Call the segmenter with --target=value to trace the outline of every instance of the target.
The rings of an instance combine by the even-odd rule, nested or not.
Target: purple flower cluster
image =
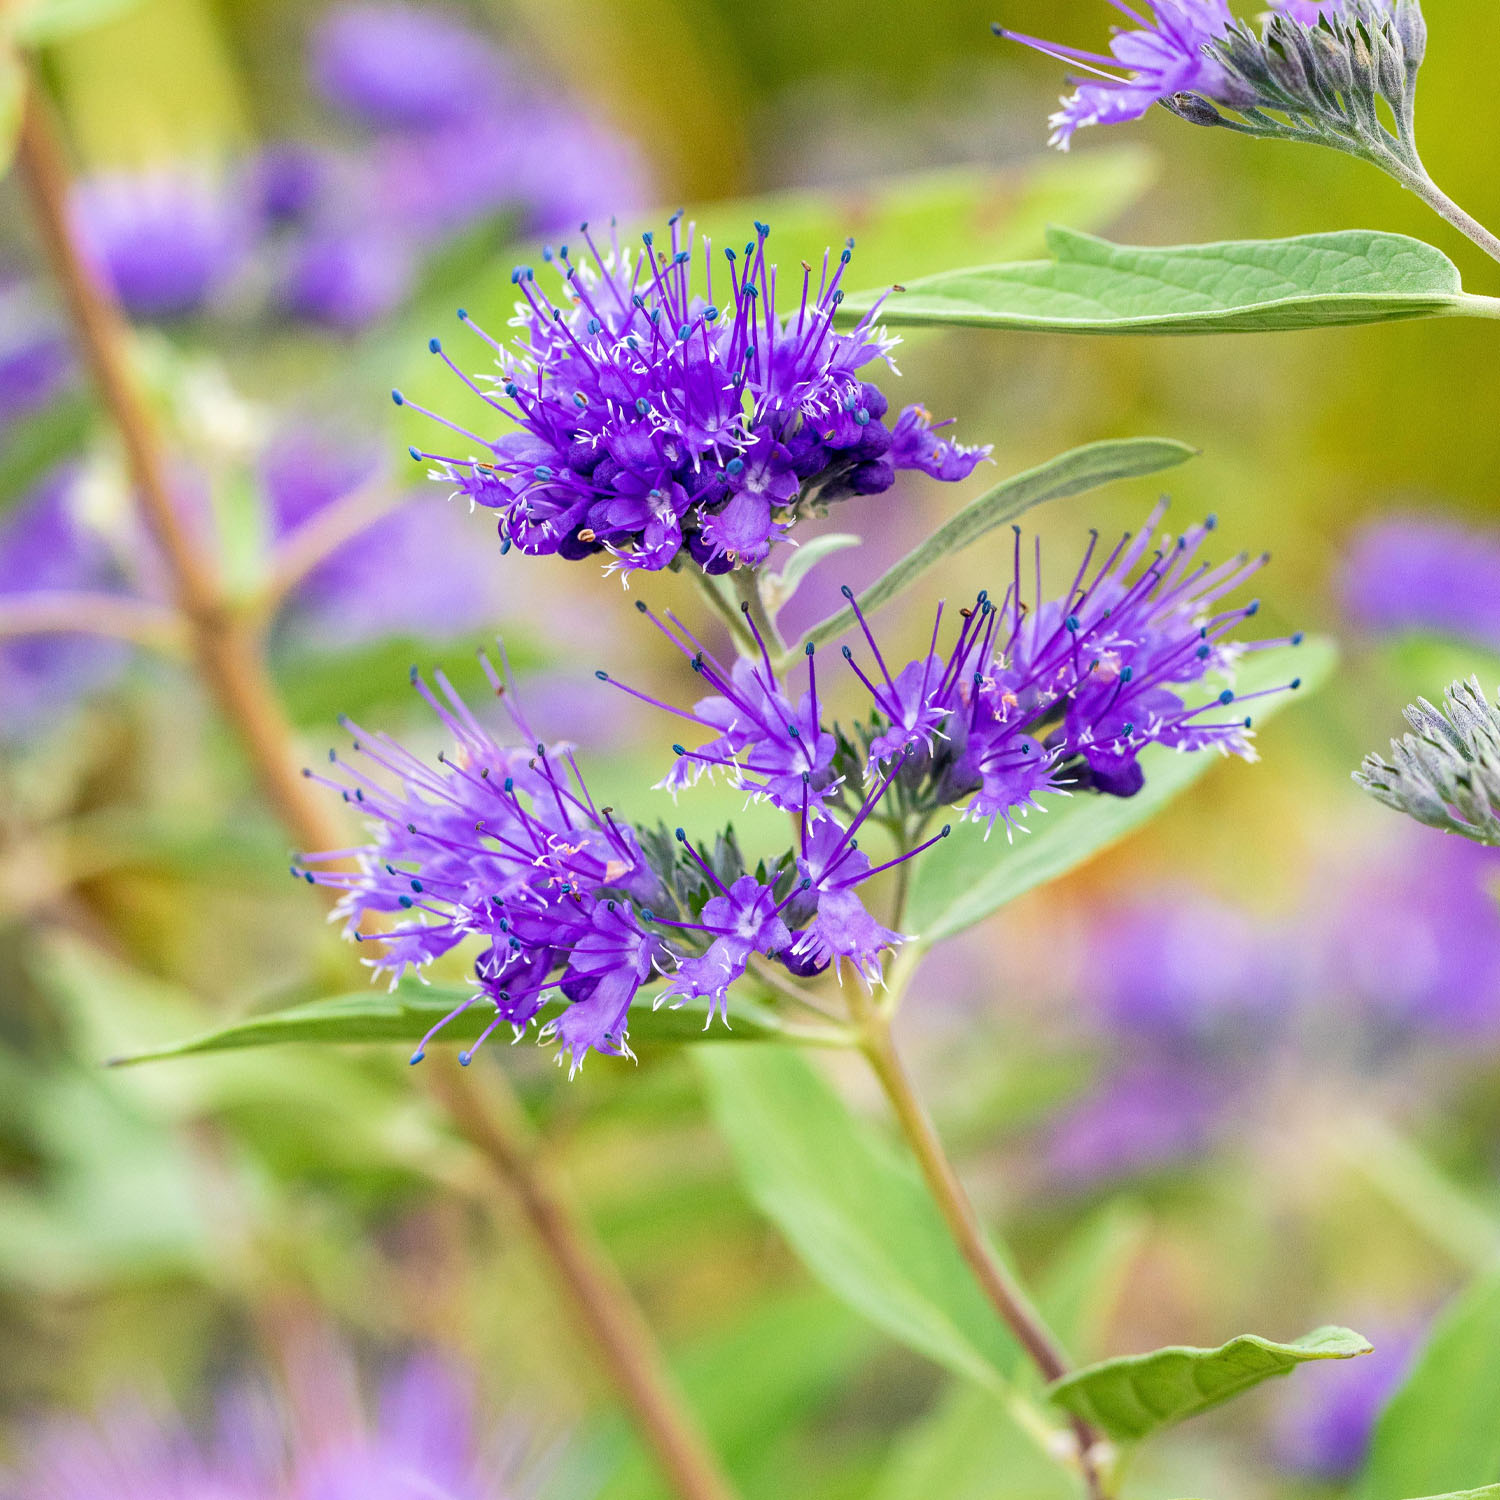
[[[849,334],[833,331],[850,249],[802,271],[800,294],[789,312],[777,310],[776,268],[766,258],[767,225],[738,253],[730,247],[716,275],[713,249],[703,241],[704,285],[694,288],[694,232],[673,218],[667,247],[648,232],[637,255],[621,247],[616,233],[605,251],[583,225],[584,253],[544,251],[562,279],[561,296],[549,298],[528,266],[516,269],[518,336],[508,347],[480,332],[495,352],[500,372],[482,387],[461,372],[434,338],[430,346],[513,429],[494,441],[437,418],[475,445],[465,457],[411,451],[475,504],[497,511],[502,547],[575,559],[608,552],[613,568],[659,570],[685,553],[710,573],[761,564],[798,516],[846,497],[884,492],[904,467],[952,481],[967,477],[987,452],[945,440],[923,409],[909,406],[888,426],[886,397],[860,373],[892,348],[869,313]]]
[[[1066,151],[1076,131],[1091,126],[1140,120],[1155,104],[1189,93],[1233,107],[1254,103],[1253,98],[1226,68],[1213,46],[1228,36],[1236,21],[1226,0],[1154,0],[1145,16],[1126,0],[1109,0],[1135,26],[1114,29],[1108,54],[1057,44],[995,25],[995,34],[1023,44],[1078,70],[1085,76],[1069,80],[1075,87],[1050,119],[1053,132],[1050,143]],[[1340,13],[1350,0],[1269,0],[1273,10],[1302,25],[1314,25],[1324,16]]]
[[[1258,601],[1231,607],[1225,603],[1267,560],[1238,558],[1216,567],[1198,559],[1212,520],[1174,539],[1158,532],[1163,510],[1157,508],[1138,537],[1127,536],[1101,561],[1096,533],[1067,593],[1056,599],[1026,601],[1019,528],[1016,532],[1012,581],[998,603],[985,592],[963,615],[956,639],[945,654],[938,649],[943,610],[940,605],[927,654],[893,669],[856,604],[852,604],[871,659],[864,665],[849,645],[842,653],[873,701],[873,717],[852,736],[831,732],[820,724],[814,651],[807,649],[808,690],[796,698],[765,665],[741,662],[729,673],[710,667],[704,653],[689,651],[695,670],[716,689],[685,715],[715,734],[705,746],[680,752],[666,785],[677,789],[711,768],[729,768],[737,785],[792,812],[807,798],[832,804],[847,796],[849,784],[896,776],[903,794],[928,811],[965,801],[967,816],[989,822],[1022,818],[1040,793],[1085,790],[1130,797],[1144,785],[1140,754],[1151,743],[1186,752],[1210,749],[1251,758],[1251,720],[1241,713],[1242,700],[1227,686],[1202,704],[1185,701],[1189,691],[1213,673],[1229,678],[1242,652],[1284,642],[1238,643],[1231,632],[1258,612]],[[861,741],[863,754],[836,756],[836,746]]]
[[[337,771],[322,781],[370,816],[372,840],[365,848],[304,857],[292,874],[338,890],[347,935],[377,948],[370,966],[393,979],[475,941],[474,992],[422,1040],[413,1062],[438,1030],[478,1004],[488,1019],[480,1043],[505,1021],[520,1035],[534,1020],[575,1070],[590,1050],[627,1056],[630,1012],[643,989],[660,981],[655,1004],[698,1002],[728,1019],[728,992],[759,957],[803,978],[847,962],[869,986],[881,982],[883,952],[904,940],[866,909],[856,888],[950,834],[924,835],[942,806],[966,803],[969,817],[1012,820],[1046,790],[1086,789],[1131,796],[1144,781],[1139,755],[1148,744],[1249,755],[1249,726],[1227,688],[1195,708],[1182,696],[1210,672],[1229,672],[1244,647],[1228,636],[1257,606],[1223,604],[1265,561],[1240,558],[1216,567],[1197,558],[1211,524],[1174,539],[1158,535],[1159,510],[1139,537],[1128,537],[1096,564],[1097,535],[1064,596],[1041,604],[1024,600],[1018,537],[1013,581],[998,605],[982,594],[947,655],[938,652],[941,607],[927,654],[892,674],[861,613],[858,617],[875,665],[866,673],[849,647],[844,654],[875,706],[854,728],[824,724],[813,648],[805,650],[806,688],[793,690],[779,673],[747,605],[746,621],[760,654],[725,665],[676,619],[636,606],[685,656],[709,692],[690,709],[673,708],[598,671],[599,679],[711,733],[696,749],[679,744],[665,785],[678,790],[706,772],[727,771],[738,787],[794,815],[796,847],[750,868],[729,832],[707,852],[687,837],[625,824],[591,798],[568,746],[541,742],[516,705],[512,685],[485,662],[490,688],[507,702],[522,748],[497,742],[440,674],[436,693],[414,672],[412,681],[454,743],[432,767],[387,737],[352,729],[358,764],[329,752]],[[877,864],[859,842],[868,824],[892,841],[895,856]]]
[[[310,69],[315,90],[359,138],[345,148],[277,140],[251,161],[216,174],[180,166],[96,177],[79,185],[74,202],[82,235],[128,312],[149,319],[180,317],[219,308],[232,289],[267,297],[279,313],[338,330],[357,330],[389,314],[408,297],[424,256],[461,231],[504,217],[527,231],[549,232],[603,207],[639,207],[649,195],[645,168],[630,143],[592,118],[578,103],[532,78],[533,69],[453,14],[390,0],[356,0],[328,11],[312,41]]]
[[[154,1412],[137,1402],[116,1407],[93,1419],[57,1419],[36,1437],[24,1470],[0,1477],[0,1500],[408,1500],[441,1496],[445,1500],[501,1500],[535,1492],[521,1473],[526,1456],[515,1434],[481,1432],[471,1378],[434,1355],[420,1355],[393,1372],[380,1386],[377,1408],[369,1422],[327,1382],[312,1389],[296,1405],[295,1420],[268,1391],[257,1386],[230,1390],[221,1401],[216,1433],[204,1442],[178,1417]]]
[[[846,957],[872,984],[880,978],[879,950],[899,940],[865,913],[852,888],[878,872],[854,838],[885,789],[872,791],[848,827],[836,826],[805,804],[799,853],[748,872],[730,834],[707,855],[685,835],[637,829],[593,802],[569,747],[538,741],[516,703],[513,687],[483,661],[491,688],[504,699],[524,747],[503,746],[483,727],[441,673],[435,691],[414,672],[412,682],[454,741],[433,768],[389,738],[350,726],[359,764],[330,753],[334,776],[313,776],[369,815],[373,841],[364,849],[304,857],[293,875],[343,892],[336,910],[351,937],[377,948],[370,967],[396,981],[471,939],[478,943],[473,994],[427,1033],[411,1061],[420,1061],[432,1036],[477,1004],[493,1007],[492,1016],[462,1063],[504,1022],[519,1036],[552,1001],[564,1007],[539,1025],[539,1040],[556,1040],[573,1073],[590,1051],[627,1056],[630,1009],[644,985],[664,980],[655,1004],[707,1000],[709,1017],[727,1010],[727,992],[758,953],[806,976]],[[358,870],[324,868],[355,856]]]

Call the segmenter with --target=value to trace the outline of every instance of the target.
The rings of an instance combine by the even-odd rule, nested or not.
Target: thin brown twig
[[[539,1169],[535,1132],[501,1072],[491,1070],[482,1097],[476,1077],[435,1066],[429,1084],[462,1134],[483,1156],[521,1202],[526,1217],[571,1294],[567,1302],[609,1368],[616,1385],[683,1500],[735,1500],[735,1493],[705,1438],[689,1414],[652,1333],[631,1294],[589,1228],[558,1187],[552,1173]]]
[[[65,163],[49,110],[33,79],[29,84],[17,157],[42,238],[72,316],[76,337],[119,431],[144,517],[166,561],[180,613],[193,642],[201,674],[243,747],[272,806],[292,834],[308,850],[339,848],[343,831],[294,768],[292,731],[267,672],[256,627],[226,597],[216,570],[181,523],[172,504],[160,436],[130,364],[128,327],[79,251],[69,220]],[[532,1134],[525,1119],[481,1108],[463,1088],[438,1086],[453,1114],[520,1201],[533,1227],[551,1253],[551,1262],[649,1443],[683,1500],[736,1500],[664,1372],[665,1365],[649,1325],[576,1214],[566,1207],[536,1161]]]
[[[175,612],[152,602],[123,595],[67,590],[42,590],[0,598],[0,638],[76,633],[108,637],[170,653],[180,652],[187,643],[181,620]]]
[[[289,594],[337,550],[377,522],[401,508],[410,498],[396,493],[387,479],[379,478],[368,481],[323,508],[288,534],[275,548],[271,556],[267,580],[253,602],[261,622],[268,621]]]
[[[185,621],[204,683],[240,739],[265,795],[304,850],[338,848],[343,841],[340,822],[322,802],[309,797],[292,755],[293,735],[251,632],[230,606],[213,563],[196,545],[173,504],[165,455],[157,425],[130,364],[128,327],[79,248],[70,222],[66,165],[49,106],[33,78],[28,88],[16,158],[44,248],[69,310],[77,343],[121,438],[141,514],[165,562],[177,609]]]

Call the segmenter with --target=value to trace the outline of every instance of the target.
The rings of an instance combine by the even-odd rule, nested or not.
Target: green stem
[[[672,1487],[681,1500],[736,1500],[736,1493],[691,1414],[638,1304],[586,1222],[540,1159],[537,1133],[499,1069],[492,1069],[481,1095],[479,1077],[436,1069],[429,1077],[430,1086],[463,1136],[476,1148],[519,1202],[563,1288],[568,1305],[601,1358]]]
[[[1493,260],[1500,262],[1500,239],[1441,190],[1424,169],[1417,171],[1403,168],[1399,170],[1388,169],[1393,176],[1450,224],[1472,241]]]
[[[851,988],[851,1008],[861,1028],[860,1046],[888,1100],[953,1239],[986,1296],[1045,1381],[1050,1383],[1069,1373],[1069,1364],[1059,1343],[1019,1283],[995,1251],[891,1038],[890,1016],[856,985]],[[1088,1424],[1074,1417],[1071,1422],[1077,1443],[1079,1467],[1092,1500],[1105,1500],[1107,1493],[1100,1470],[1101,1438]]]

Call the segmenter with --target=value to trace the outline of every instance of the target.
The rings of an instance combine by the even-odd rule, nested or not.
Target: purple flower
[[[200,312],[214,303],[245,262],[260,226],[242,191],[205,173],[181,167],[162,167],[149,172],[104,174],[82,181],[75,190],[74,207],[80,236],[128,313],[147,318],[167,318]]]
[[[982,592],[946,658],[937,651],[942,615],[939,607],[929,655],[892,672],[856,603],[854,610],[874,660],[867,672],[847,645],[844,654],[870,694],[877,712],[866,738],[872,769],[900,750],[913,752],[903,775],[909,783],[925,777],[939,802],[968,800],[968,815],[991,821],[1022,816],[1041,791],[1090,790],[1118,796],[1133,796],[1145,782],[1138,756],[1151,743],[1187,752],[1211,749],[1252,759],[1251,720],[1223,710],[1249,701],[1225,687],[1205,704],[1190,692],[1212,673],[1228,678],[1242,652],[1278,643],[1236,643],[1230,633],[1259,610],[1258,600],[1234,608],[1220,606],[1265,563],[1241,558],[1216,567],[1197,559],[1213,521],[1175,538],[1157,534],[1163,510],[1158,507],[1138,538],[1127,537],[1096,567],[1097,533],[1064,597],[1026,602],[1018,528],[1011,582],[998,606]]]
[[[1225,0],[1154,0],[1145,16],[1125,0],[1110,1],[1137,29],[1114,28],[1109,56],[1052,43],[994,26],[995,32],[1080,69],[1086,76],[1069,79],[1076,89],[1051,118],[1051,144],[1067,150],[1076,131],[1087,126],[1138,120],[1157,102],[1199,125],[1229,124],[1214,106],[1219,104],[1240,115],[1233,128],[1258,137],[1324,141],[1362,155],[1395,142],[1411,150],[1411,101],[1427,38],[1418,0],[1273,0],[1262,33],[1235,19]],[[1395,114],[1396,137],[1375,119],[1379,100]]]
[[[714,937],[704,954],[683,960],[662,994],[664,999],[708,999],[710,1020],[717,1008],[728,1022],[727,993],[731,984],[744,974],[751,954],[759,952],[772,959],[791,946],[791,934],[781,914],[786,902],[777,903],[773,887],[746,875],[704,905],[701,915],[702,926]]]
[[[1356,1002],[1364,1012],[1406,1029],[1452,1040],[1491,1039],[1500,1034],[1500,906],[1495,895],[1500,876],[1500,853],[1429,830],[1408,827],[1385,856],[1363,862],[1359,871],[1341,882],[1338,902],[1328,914],[1321,937],[1328,990]]]
[[[370,736],[351,723],[356,763],[329,752],[340,780],[315,777],[369,814],[373,841],[361,854],[358,874],[310,868],[333,856],[307,856],[294,875],[345,891],[335,910],[356,942],[367,913],[410,920],[370,940],[377,951],[369,966],[396,982],[407,968],[420,968],[472,937],[484,946],[475,966],[476,992],[424,1038],[412,1060],[419,1061],[432,1034],[482,1000],[495,1010],[480,1043],[504,1021],[521,1034],[556,991],[570,1008],[542,1029],[559,1040],[574,1072],[590,1050],[627,1055],[628,1010],[639,987],[671,957],[663,941],[645,928],[631,903],[666,899],[661,879],[647,863],[635,832],[594,807],[566,745],[548,750],[531,732],[512,696],[507,705],[527,748],[503,747],[483,728],[441,673],[436,676],[440,698],[413,672],[413,684],[453,738],[454,750],[439,754],[436,770],[386,736]],[[496,694],[508,688],[485,659],[485,673]]]
[[[12,509],[0,524],[0,598],[63,590],[101,590],[115,587],[119,574],[104,542],[75,518],[69,501],[73,475],[64,469],[50,476],[31,496]],[[129,655],[121,644],[90,634],[35,635],[0,645],[0,739],[29,735],[90,693],[96,692],[118,677]]]
[[[331,179],[339,174],[340,160],[334,152],[293,141],[282,141],[269,146],[260,152],[253,169],[253,180],[258,193],[261,212],[273,224],[298,223],[306,219],[329,189]]]
[[[1363,526],[1354,536],[1341,572],[1340,589],[1348,616],[1365,629],[1378,634],[1428,630],[1500,650],[1500,534],[1429,516],[1412,515],[1383,518]]]
[[[954,481],[968,478],[978,462],[987,456],[989,449],[962,445],[939,437],[938,432],[946,423],[934,425],[930,414],[923,407],[913,406],[905,409],[892,430],[892,443],[889,458],[896,468],[919,469],[939,480]]]
[[[411,288],[416,263],[411,249],[399,237],[377,224],[354,225],[318,224],[299,236],[291,247],[281,290],[282,303],[291,316],[338,330],[357,331],[383,319],[403,303]]]
[[[960,479],[984,454],[930,441],[921,418],[907,420],[899,449],[885,423],[886,398],[859,373],[893,347],[868,314],[848,335],[832,330],[850,250],[804,274],[795,310],[777,312],[775,268],[766,261],[767,226],[715,275],[712,249],[705,241],[703,290],[693,289],[693,232],[672,219],[669,254],[647,233],[641,254],[600,249],[584,225],[585,255],[546,251],[562,278],[562,297],[554,304],[524,266],[512,274],[524,300],[517,305],[519,335],[509,347],[489,339],[501,373],[482,386],[461,373],[434,338],[430,345],[475,393],[516,428],[493,442],[445,418],[436,418],[474,445],[466,457],[415,452],[474,503],[497,511],[503,549],[576,558],[608,551],[612,568],[660,570],[686,552],[710,573],[761,563],[803,508],[889,487],[898,463]]]
[[[329,103],[366,124],[378,127],[429,127],[463,119],[489,107],[510,84],[509,62],[492,42],[441,8],[374,2],[336,6],[322,20],[313,42],[311,66],[316,87]]]
[[[1340,1483],[1353,1479],[1366,1462],[1377,1423],[1385,1406],[1405,1379],[1421,1340],[1409,1329],[1390,1329],[1373,1337],[1374,1352],[1359,1361],[1334,1361],[1310,1371],[1295,1401],[1284,1403],[1275,1429],[1274,1444],[1278,1460],[1285,1469],[1325,1482]]]
[[[361,1414],[345,1368],[319,1368],[310,1388],[284,1400],[258,1384],[224,1393],[215,1431],[202,1438],[175,1414],[153,1411],[137,1400],[123,1403],[91,1420],[58,1418],[37,1436],[24,1471],[0,1478],[2,1500],[313,1500],[498,1500],[534,1492],[521,1473],[526,1453],[514,1433],[481,1430],[472,1378],[436,1355],[418,1355],[384,1380],[371,1421]]]
[[[1165,1048],[1199,1047],[1225,1031],[1273,1020],[1290,996],[1290,976],[1281,955],[1284,945],[1243,910],[1184,891],[1161,893],[1150,900],[1105,912],[1092,924],[1083,980],[1113,1035]]]
[[[68,343],[62,335],[51,330],[32,329],[7,338],[0,352],[0,436],[13,424],[45,408],[73,380],[75,368]]]
[[[557,1039],[573,1073],[590,1051],[627,1056],[630,1009],[644,985],[663,978],[655,1004],[708,1000],[707,1022],[728,1011],[727,994],[758,953],[805,977],[847,958],[869,985],[880,982],[880,953],[903,939],[870,918],[853,889],[946,837],[950,829],[876,867],[858,845],[858,833],[892,787],[894,770],[860,796],[843,791],[832,809],[819,806],[800,777],[799,848],[749,871],[730,831],[707,855],[679,827],[674,837],[626,824],[591,799],[569,747],[538,741],[515,703],[513,687],[484,662],[489,684],[506,702],[525,748],[506,747],[493,738],[439,673],[436,693],[414,672],[413,683],[455,742],[431,767],[385,735],[371,736],[351,724],[356,760],[330,752],[331,777],[313,776],[369,815],[371,840],[348,870],[349,851],[304,856],[293,876],[342,891],[336,911],[351,939],[372,944],[371,968],[395,981],[468,942],[477,947],[473,993],[424,1037],[411,1061],[420,1061],[431,1037],[477,1004],[494,1013],[462,1064],[503,1021],[519,1035],[535,1020],[542,1040]],[[371,916],[399,924],[366,938],[362,929]],[[566,1007],[542,1022],[547,1004]]]
[[[1115,29],[1107,55],[1056,44],[996,26],[996,35],[1020,42],[1064,63],[1079,67],[1089,77],[1072,80],[1077,86],[1050,120],[1053,130],[1050,143],[1066,151],[1076,131],[1089,126],[1139,120],[1157,103],[1183,91],[1223,98],[1229,82],[1221,64],[1205,52],[1205,47],[1224,36],[1234,22],[1225,0],[1155,0],[1144,17],[1123,0],[1110,0],[1120,12],[1140,25],[1135,29]]]
[[[645,207],[651,195],[646,167],[632,143],[580,112],[571,102],[540,94],[430,129],[385,136],[375,144],[373,162],[374,189],[391,220],[412,235],[428,241],[458,232],[485,220],[508,214],[516,229],[529,233],[553,233],[609,211],[624,212]],[[514,126],[518,113],[526,119],[524,131]]]
[[[1052,1131],[1046,1154],[1050,1172],[1081,1187],[1117,1177],[1159,1170],[1200,1154],[1210,1143],[1227,1106],[1222,1082],[1179,1065],[1144,1064],[1120,1071],[1069,1113]]]

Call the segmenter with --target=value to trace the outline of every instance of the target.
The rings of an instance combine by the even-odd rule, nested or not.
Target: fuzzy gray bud
[[[1424,699],[1404,712],[1413,732],[1392,743],[1389,759],[1371,753],[1353,779],[1383,803],[1421,823],[1483,844],[1500,845],[1500,711],[1490,705],[1476,677],[1465,683],[1454,683],[1446,692],[1441,710]]]

